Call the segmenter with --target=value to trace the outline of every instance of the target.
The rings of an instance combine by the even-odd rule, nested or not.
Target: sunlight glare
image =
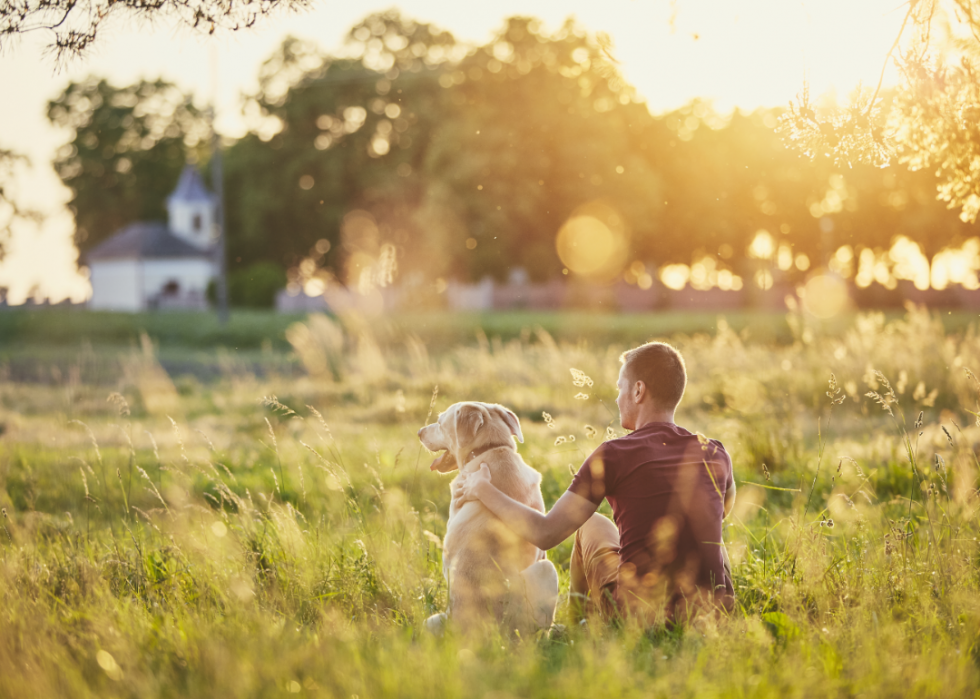
[[[559,230],[556,239],[557,252],[564,265],[574,273],[598,282],[610,281],[620,275],[625,264],[628,251],[629,235],[621,215],[606,203],[596,201],[578,208]]]

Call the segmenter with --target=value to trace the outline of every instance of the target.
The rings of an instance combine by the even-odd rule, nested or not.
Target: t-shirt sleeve
[[[587,458],[569,485],[568,490],[585,498],[597,506],[602,502],[608,491],[607,487],[611,482],[606,464],[609,454],[607,444],[602,444]]]
[[[729,489],[734,485],[733,470],[733,466],[729,455],[720,441],[716,440],[710,440],[712,447],[710,451],[711,458],[706,462],[711,470],[714,483],[719,490],[724,501]]]

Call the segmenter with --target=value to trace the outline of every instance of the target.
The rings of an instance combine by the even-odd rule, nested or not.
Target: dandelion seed
[[[586,393],[578,392],[574,397],[574,399],[579,400],[586,400],[589,398],[589,394],[584,394]]]

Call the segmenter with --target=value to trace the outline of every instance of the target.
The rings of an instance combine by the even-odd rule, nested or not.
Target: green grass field
[[[737,697],[966,696],[980,691],[980,562],[977,540],[980,346],[971,315],[865,314],[822,326],[799,314],[608,316],[585,314],[415,315],[377,321],[238,314],[225,328],[206,315],[119,316],[47,311],[0,316],[0,697],[129,696],[530,697],[660,696]],[[614,398],[619,352],[653,337],[670,339],[686,356],[691,380],[677,422],[723,441],[734,461],[739,501],[725,528],[739,602],[736,614],[682,630],[570,625],[565,633],[518,639],[497,628],[478,638],[431,638],[422,628],[423,619],[446,606],[439,551],[449,504],[448,478],[428,472],[431,456],[417,443],[417,429],[455,400],[491,400],[511,407],[522,419],[524,460],[542,472],[545,500],[553,504],[608,426],[617,429]],[[587,400],[577,400],[569,368],[581,369],[596,382]],[[566,589],[570,541],[549,552]]]

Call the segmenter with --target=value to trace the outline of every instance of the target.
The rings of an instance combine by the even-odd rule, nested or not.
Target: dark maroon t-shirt
[[[732,582],[725,568],[722,547],[722,524],[725,494],[732,475],[731,459],[720,442],[702,437],[672,423],[650,423],[625,436],[603,443],[589,456],[572,481],[569,490],[599,505],[604,498],[609,501],[620,536],[619,584],[630,583],[669,588],[668,596],[675,600],[690,593],[693,585],[703,592],[712,591],[728,607],[733,597]]]

